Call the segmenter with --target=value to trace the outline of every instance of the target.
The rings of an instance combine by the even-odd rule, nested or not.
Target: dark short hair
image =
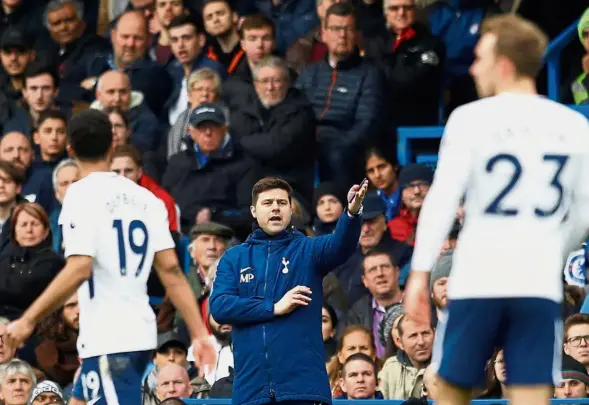
[[[259,195],[264,192],[269,190],[278,189],[285,190],[288,194],[289,202],[291,202],[293,190],[289,183],[282,179],[273,177],[265,177],[257,182],[252,189],[252,205],[256,205]]]
[[[160,401],[160,405],[185,405],[185,401],[184,403],[180,398],[176,397],[171,397],[173,398],[169,398],[161,402]]]
[[[52,79],[54,87],[57,88],[59,87],[59,76],[56,70],[52,65],[46,64],[42,62],[34,62],[26,66],[24,74],[24,84],[26,88],[27,79],[29,79],[40,76],[45,74],[49,75]]]
[[[357,26],[357,16],[355,7],[351,3],[345,2],[341,2],[339,3],[335,3],[330,6],[326,11],[324,22],[325,27],[327,27],[328,21],[330,16],[333,15],[341,17],[345,17],[352,16],[355,22],[355,26]]]
[[[68,141],[76,156],[75,157],[81,161],[97,161],[105,159],[112,145],[113,136],[112,133],[112,127],[107,115],[100,111],[91,109],[78,113],[72,117],[69,123],[68,130]]]
[[[169,31],[172,29],[184,26],[189,25],[193,26],[196,34],[203,33],[204,31],[203,27],[193,18],[191,16],[182,14],[177,16],[172,19],[167,29]]]
[[[242,22],[239,28],[239,33],[240,39],[244,40],[245,30],[258,29],[269,27],[271,30],[273,39],[277,38],[276,37],[276,30],[274,22],[263,14],[253,14],[245,17]]]
[[[388,251],[384,249],[377,247],[368,251],[364,256],[362,260],[362,272],[364,272],[364,263],[367,258],[372,257],[379,256],[383,255],[388,257],[393,267],[398,267],[398,266],[397,262],[392,254]]]
[[[143,164],[140,152],[133,146],[129,145],[118,146],[113,152],[112,157],[113,160],[119,157],[127,157],[134,161],[135,164],[140,168],[141,168]]]
[[[357,361],[358,360],[363,361],[371,365],[375,376],[376,378],[377,373],[377,369],[376,362],[371,357],[364,353],[360,352],[353,354],[346,359],[342,367],[341,373],[342,377],[345,377],[346,373],[345,375],[347,365],[353,361]]]
[[[201,15],[203,12],[205,7],[210,4],[215,3],[222,3],[226,4],[230,11],[232,12],[236,11],[235,10],[229,0],[204,0],[202,4],[201,11]]]
[[[564,337],[565,343],[569,339],[568,331],[572,326],[589,324],[589,314],[576,313],[566,318],[564,322]]]
[[[0,160],[0,170],[10,177],[17,185],[23,185],[25,181],[25,171],[20,168],[9,162]]]
[[[36,130],[38,130],[43,123],[47,120],[50,119],[54,119],[61,120],[66,126],[67,128],[67,118],[64,113],[57,109],[50,109],[40,113]]]

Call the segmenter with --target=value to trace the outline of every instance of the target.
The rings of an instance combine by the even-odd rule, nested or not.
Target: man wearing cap
[[[64,405],[64,400],[63,395],[58,385],[52,381],[46,380],[37,384],[33,390],[30,400],[30,405]]]
[[[433,303],[435,307],[435,316],[432,316],[432,323],[435,327],[442,311],[448,305],[447,294],[447,284],[452,265],[453,250],[448,250],[442,254],[434,266],[431,272],[430,283],[430,292]]]
[[[386,209],[384,201],[375,193],[369,192],[364,199],[364,210],[361,216],[362,224],[358,248],[348,261],[334,271],[347,294],[350,307],[369,292],[362,282],[362,265],[364,257],[368,252],[376,248],[389,253],[395,260],[396,264],[401,270],[399,285],[403,286],[409,270],[408,265],[411,258],[412,249],[409,245],[391,238],[387,228],[385,214]]]
[[[405,242],[413,246],[415,241],[415,234],[420,210],[431,183],[433,179],[433,171],[426,165],[416,163],[405,166],[401,171],[399,177],[399,188],[402,190],[401,195],[402,204],[398,216],[389,221],[388,225],[392,238],[401,241]]]
[[[219,104],[205,103],[192,111],[189,120],[189,136],[187,140],[187,149],[171,156],[162,184],[173,196],[181,210],[180,227],[186,234],[194,224],[196,215],[203,209],[210,210],[212,220],[231,227],[240,235],[247,235],[251,229],[251,217],[249,211],[251,189],[257,178],[255,164],[252,160],[245,157],[235,147],[234,141],[229,133],[225,111]]]
[[[566,354],[563,354],[562,363],[562,383],[554,388],[554,397],[558,399],[579,398],[587,398],[589,395],[589,375],[584,365]]]
[[[22,100],[22,90],[24,86],[24,73],[27,66],[35,57],[35,52],[32,47],[32,43],[25,36],[21,31],[16,28],[10,27],[4,31],[0,39],[0,58],[2,65],[3,71],[0,75],[0,90],[6,94],[9,100],[16,102]]]

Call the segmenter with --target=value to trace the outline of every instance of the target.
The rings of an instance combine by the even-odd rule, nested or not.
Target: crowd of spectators
[[[482,19],[492,14],[530,9],[531,1],[458,0],[198,0],[0,0],[0,330],[23,313],[63,266],[63,245],[58,219],[68,186],[81,178],[76,162],[68,158],[67,137],[68,118],[85,108],[103,111],[112,123],[114,149],[111,169],[153,192],[167,207],[170,231],[177,241],[188,236],[190,261],[187,275],[219,353],[218,367],[201,377],[191,362],[187,327],[167,298],[154,272],[149,281],[149,294],[161,300],[153,306],[158,322],[158,346],[143,381],[143,404],[181,403],[177,398],[230,397],[234,371],[230,325],[219,324],[209,315],[208,299],[218,260],[228,248],[244,240],[251,230],[251,188],[258,179],[269,176],[284,178],[293,188],[294,227],[311,237],[332,233],[346,205],[346,189],[366,176],[372,189],[364,201],[360,240],[351,258],[324,277],[322,327],[326,365],[334,398],[435,399],[435,373],[430,365],[438,316],[447,304],[446,286],[463,215],[460,209],[430,281],[433,325],[421,325],[403,315],[403,290],[409,271],[420,209],[433,178],[432,167],[416,163],[401,168],[396,161],[396,127],[439,125],[453,108],[478,97],[468,72]],[[0,405],[65,403],[79,367],[76,345],[79,324],[76,294],[42,324],[24,347],[17,349],[0,340]],[[578,313],[585,296],[582,289],[566,285],[563,384],[555,389],[555,398],[589,397],[589,315]],[[589,8],[577,24],[582,58],[571,63],[570,76],[563,84],[563,100],[575,104],[589,103]],[[488,364],[489,384],[476,394],[483,399],[505,397],[506,372],[500,347]],[[435,149],[437,145],[426,142],[418,147]],[[571,10],[580,16],[586,5]]]

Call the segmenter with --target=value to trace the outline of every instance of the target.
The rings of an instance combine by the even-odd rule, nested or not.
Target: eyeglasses
[[[567,342],[568,343],[573,347],[578,347],[581,345],[581,341],[585,341],[584,342],[587,346],[589,343],[589,335],[584,335],[580,336],[575,336],[568,339]]]
[[[416,10],[416,5],[395,5],[387,7],[388,10],[394,12],[398,12],[403,10],[408,11],[412,11]]]
[[[202,87],[198,86],[200,87],[192,87],[192,91],[200,93],[212,93],[216,92],[216,90],[215,88],[207,87]]]

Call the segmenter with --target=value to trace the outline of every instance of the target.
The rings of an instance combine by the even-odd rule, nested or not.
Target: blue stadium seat
[[[398,137],[397,156],[399,164],[403,166],[413,162],[415,158],[412,153],[412,141],[420,139],[441,139],[445,128],[441,126],[437,126],[433,127],[398,127]]]

